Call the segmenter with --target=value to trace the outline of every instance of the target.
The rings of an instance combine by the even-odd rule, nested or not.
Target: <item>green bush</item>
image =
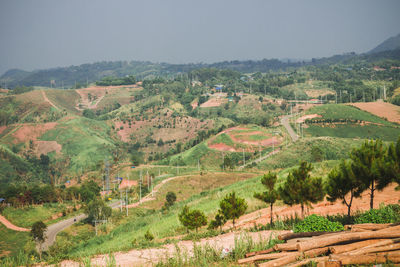
[[[339,231],[345,230],[344,229],[343,225],[338,222],[332,222],[325,218],[314,214],[307,217],[301,222],[298,223],[294,225],[294,232],[315,232],[324,231],[328,232]]]
[[[382,206],[378,209],[373,209],[361,214],[355,218],[355,223],[359,224],[366,223],[393,223],[400,222],[400,205],[396,204],[391,204],[386,206]]]

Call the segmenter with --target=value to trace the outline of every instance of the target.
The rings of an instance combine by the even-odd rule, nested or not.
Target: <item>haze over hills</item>
[[[376,47],[372,49],[368,52],[369,54],[386,51],[395,50],[400,48],[400,33],[396,36],[394,36],[389,38],[380,44]]]
[[[101,62],[90,64],[84,64],[77,66],[63,67],[33,71],[32,72],[16,69],[9,70],[0,77],[0,86],[11,88],[18,86],[49,86],[52,80],[56,82],[51,86],[59,88],[74,88],[77,82],[79,87],[88,83],[94,82],[106,76],[111,76],[122,77],[128,75],[132,75],[137,76],[141,80],[147,77],[161,76],[172,77],[178,73],[182,73],[201,68],[207,68],[230,69],[245,73],[276,71],[310,65],[327,64],[347,63],[353,60],[364,60],[368,62],[375,60],[374,57],[399,59],[400,35],[388,39],[367,53],[358,55],[354,53],[350,53],[317,59],[314,58],[306,61],[269,59],[240,61],[239,60],[219,62],[208,64],[199,63],[195,64],[180,64],[158,63],[139,61],[127,61]]]

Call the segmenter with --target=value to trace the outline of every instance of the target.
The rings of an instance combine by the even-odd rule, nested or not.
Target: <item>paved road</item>
[[[87,218],[87,215],[83,214],[79,214],[72,218],[60,221],[56,223],[49,226],[48,227],[46,233],[46,237],[45,241],[42,246],[42,250],[47,250],[55,241],[57,234],[61,231],[74,224],[75,223]],[[120,202],[118,201],[110,204],[109,205],[110,207],[115,208],[119,208],[120,206]],[[76,219],[76,221],[73,220]]]
[[[281,123],[286,129],[291,137],[294,143],[295,142],[297,141],[299,137],[294,131],[290,125],[289,118],[292,116],[288,115],[283,117],[282,116]]]

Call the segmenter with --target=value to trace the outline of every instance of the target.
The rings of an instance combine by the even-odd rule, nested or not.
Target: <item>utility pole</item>
[[[152,176],[150,177],[151,181],[151,185],[152,191],[151,189],[152,195],[153,198],[154,196],[154,188],[153,181],[153,177]]]
[[[222,156],[223,162],[222,164],[223,168],[223,172],[224,170],[224,153],[222,151]]]
[[[259,156],[261,162],[261,146],[259,142]]]
[[[141,205],[141,197],[142,191],[141,193],[142,189],[141,190],[142,186],[142,180],[140,180],[139,183],[140,188],[139,193],[139,202]]]
[[[147,181],[148,191],[150,191],[150,184],[149,173],[147,169],[147,175],[146,173],[147,177]]]
[[[243,165],[244,167],[246,163],[245,162],[245,157],[244,148],[242,149],[243,155]]]
[[[120,210],[122,214],[122,207],[123,201],[122,194],[122,190],[120,190]]]
[[[198,165],[197,163],[198,167],[198,171],[200,171],[200,167],[199,160],[198,158]]]

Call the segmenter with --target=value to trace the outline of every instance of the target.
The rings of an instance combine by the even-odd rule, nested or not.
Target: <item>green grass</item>
[[[316,125],[310,124],[309,128],[305,129],[305,132],[313,136],[331,136],[343,138],[373,139],[381,139],[385,141],[396,141],[400,135],[400,128],[379,126],[377,125],[365,125],[363,126],[355,124],[339,124],[332,127],[323,127]]]
[[[40,139],[43,140],[50,141],[54,140],[62,145],[62,151],[63,155],[70,158],[69,171],[76,172],[81,169],[88,170],[94,170],[99,168],[105,157],[110,156],[112,151],[114,148],[114,141],[109,136],[111,130],[105,122],[82,118],[75,118],[58,124],[56,128],[46,132]]]
[[[3,210],[2,214],[11,222],[16,225],[21,227],[30,228],[35,222],[40,221],[50,220],[53,215],[62,212],[66,206],[62,204],[58,204],[47,204],[39,206],[29,206],[21,208],[7,207]]]
[[[22,251],[25,245],[30,239],[29,232],[20,232],[11,230],[7,228],[2,224],[0,222],[0,254],[4,253],[8,251],[9,251],[9,255],[8,253],[7,256],[17,256],[20,251]]]
[[[198,161],[199,159],[201,167],[210,168],[215,168],[219,167],[222,163],[222,152],[210,149],[206,144],[207,141],[203,141],[203,142],[179,154],[175,155],[170,158],[170,164],[175,166],[177,161],[183,161],[186,165],[197,166]]]
[[[347,157],[352,148],[360,146],[364,140],[359,140],[339,138],[329,137],[321,137],[317,138],[306,138],[300,139],[295,143],[290,144],[286,147],[282,147],[282,151],[275,155],[266,159],[257,165],[257,168],[264,170],[271,170],[279,168],[286,168],[297,165],[301,159],[311,162],[315,162],[317,160],[312,153],[313,148],[319,148],[322,152],[323,159],[328,160],[336,160]]]
[[[233,146],[234,144],[233,140],[231,138],[228,134],[224,133],[217,135],[215,139],[210,143],[213,144],[218,144],[222,143],[227,145],[229,146]]]
[[[263,191],[264,189],[260,182],[260,175],[256,177],[241,181],[222,187],[211,189],[191,196],[187,199],[176,203],[172,206],[168,212],[163,212],[159,210],[146,209],[138,208],[130,210],[129,217],[122,217],[119,225],[110,230],[107,234],[91,238],[85,242],[71,244],[68,255],[75,258],[81,258],[95,254],[106,253],[117,251],[126,251],[133,248],[142,247],[144,240],[144,235],[149,229],[157,240],[168,237],[185,234],[186,230],[179,222],[178,215],[185,203],[190,207],[198,209],[204,212],[209,220],[213,218],[219,207],[219,203],[224,196],[234,190],[238,196],[246,199],[248,206],[247,212],[252,212],[262,208],[266,207],[265,203],[261,202],[253,197],[254,193]],[[328,162],[315,165],[315,173],[326,171],[321,171],[317,170],[321,168],[325,169],[335,164],[333,162]],[[279,183],[282,183],[286,177],[287,171],[279,174]],[[235,179],[235,173],[232,173],[232,179]],[[281,205],[280,201],[277,205]]]

